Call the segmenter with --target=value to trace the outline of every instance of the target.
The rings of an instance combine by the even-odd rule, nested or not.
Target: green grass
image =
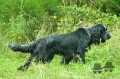
[[[115,5],[112,5],[107,2],[107,0],[105,0],[105,7],[104,5],[104,1],[102,2],[94,0],[88,2],[88,0],[83,0],[78,6],[80,7],[75,6],[77,0],[61,0],[62,4],[56,0],[45,0],[47,1],[39,0],[1,0],[0,3],[0,79],[120,79],[120,17],[116,15],[119,10],[118,3],[120,2],[115,2]],[[79,27],[89,26],[98,23],[102,23],[106,25],[112,36],[112,38],[105,43],[98,45],[92,45],[92,49],[87,52],[86,53],[86,64],[70,62],[70,63],[71,64],[67,65],[60,66],[61,57],[56,55],[52,62],[42,65],[44,64],[36,64],[33,62],[30,67],[27,71],[18,71],[17,68],[25,63],[29,56],[29,54],[23,54],[19,52],[14,52],[7,48],[6,43],[8,42],[21,43],[23,44],[32,42],[40,37],[52,34],[59,33],[67,33],[74,30]],[[93,69],[95,63],[100,63],[104,67],[106,62],[111,62],[114,66],[113,72],[104,72],[104,71],[100,74],[94,74],[92,69]],[[67,6],[67,2],[69,4],[70,2],[70,6]],[[112,9],[115,8],[117,9]]]
[[[120,29],[115,29],[115,30],[111,32],[112,38],[105,43],[98,46],[94,45],[92,46],[91,50],[89,50],[86,54],[86,63],[85,65],[81,63],[76,63],[72,62],[68,65],[62,66],[60,65],[61,57],[59,56],[55,56],[55,57],[51,63],[48,63],[44,65],[42,64],[36,64],[33,62],[29,69],[26,71],[17,71],[19,70],[15,69],[21,65],[23,65],[25,61],[26,61],[29,56],[29,54],[22,54],[18,52],[13,52],[6,47],[6,42],[2,42],[2,44],[4,46],[0,46],[5,48],[4,49],[0,51],[0,78],[3,79],[94,79],[120,79],[120,49],[119,51],[120,47]],[[104,71],[100,74],[94,74],[92,68],[93,68],[95,63],[101,63],[102,66],[104,66],[106,61],[111,61],[115,67],[113,70],[113,72],[104,72]]]

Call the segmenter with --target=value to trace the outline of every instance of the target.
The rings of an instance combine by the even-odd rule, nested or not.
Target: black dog
[[[58,54],[63,56],[63,58],[61,62],[61,64],[69,64],[70,61],[74,58],[76,54],[80,55],[80,59],[81,58],[83,63],[85,63],[85,52],[87,47],[89,47],[90,49],[91,44],[100,44],[100,42],[104,43],[106,40],[111,38],[110,34],[107,31],[107,27],[106,29],[105,25],[101,24],[98,24],[94,25],[90,27],[83,28],[79,28],[75,31],[71,32],[67,34],[54,35],[45,37],[43,38],[38,39],[38,40],[33,43],[29,45],[12,44],[8,44],[8,47],[14,51],[19,51],[25,53],[31,53],[31,55],[30,57],[24,65],[19,67],[18,70],[25,69],[27,69],[29,66],[31,62],[35,57],[36,61],[36,62],[40,62],[39,61],[43,63],[43,64],[47,62],[50,62],[53,58],[55,54]]]

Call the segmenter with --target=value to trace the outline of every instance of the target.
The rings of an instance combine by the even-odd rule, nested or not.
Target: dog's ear
[[[93,26],[91,34],[92,38],[92,42],[95,44],[100,44],[102,32],[101,33],[102,27],[101,29],[101,24],[97,24]]]

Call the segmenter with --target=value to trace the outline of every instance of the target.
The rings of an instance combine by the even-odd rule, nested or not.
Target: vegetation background
[[[120,0],[0,0],[0,79],[94,79],[120,79]],[[32,63],[32,66],[26,71],[17,71],[17,67],[23,64],[29,56],[29,54],[25,54],[13,52],[7,48],[6,44],[9,42],[19,43],[24,44],[29,44],[41,37],[53,34],[63,33],[67,33],[72,31],[78,28],[79,27],[86,27],[97,23],[102,23],[106,25],[109,31],[112,36],[112,38],[105,43],[104,44],[100,44],[100,46],[96,46],[92,45],[92,49],[87,52],[86,55],[86,64],[78,63],[71,62],[69,65],[65,66],[61,66],[59,62],[60,62],[61,58],[60,56],[55,56],[54,60],[50,63],[44,64],[46,65]],[[99,63],[103,66],[104,66],[106,62],[112,62],[114,66],[113,72],[105,72],[104,69],[103,69],[101,74],[94,74],[93,72],[93,68],[95,63]]]

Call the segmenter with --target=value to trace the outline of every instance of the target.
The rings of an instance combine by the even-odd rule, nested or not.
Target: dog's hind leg
[[[31,55],[24,65],[17,68],[17,70],[23,70],[28,69],[29,65],[30,67],[31,62],[36,55],[36,54],[32,55]]]
[[[51,41],[46,44],[45,50],[42,56],[42,61],[45,65],[46,62],[51,62],[54,57],[54,56],[56,52],[55,48],[54,50],[55,42],[54,40]]]
[[[46,62],[51,62],[52,61],[54,57],[54,53],[52,52],[46,52],[48,53],[44,53],[42,57],[42,60],[41,60],[44,65]]]

